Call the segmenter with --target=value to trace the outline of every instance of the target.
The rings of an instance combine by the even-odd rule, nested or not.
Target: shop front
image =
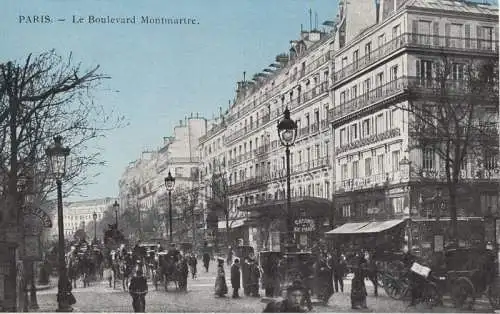
[[[293,231],[292,238],[297,250],[302,251],[308,251],[319,241],[324,238],[324,233],[328,228],[332,214],[332,202],[327,199],[311,197],[292,198],[290,212],[286,212],[286,200],[272,200],[251,205],[239,210],[243,210],[250,211],[254,217],[252,225],[254,230],[251,237],[255,242],[255,246],[258,251],[264,250],[273,251],[284,251],[284,245],[287,235],[286,216],[292,215]]]

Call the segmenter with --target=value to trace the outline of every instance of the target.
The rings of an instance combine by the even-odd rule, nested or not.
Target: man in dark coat
[[[129,287],[129,292],[133,300],[132,304],[135,312],[145,312],[145,296],[148,291],[147,279],[143,276],[143,272],[141,268],[138,268],[137,273],[136,271],[136,276],[132,277]]]
[[[255,260],[250,258],[249,263],[249,292],[250,296],[256,297],[260,297],[259,290],[260,271],[259,266]]]
[[[204,252],[203,257],[203,263],[206,270],[206,272],[208,272],[210,260],[210,254],[208,252]]]
[[[238,291],[240,287],[240,277],[241,279],[240,266],[239,260],[237,257],[234,261],[233,265],[231,267],[231,284],[233,289],[233,293],[232,297],[235,298],[239,298],[239,294]]]

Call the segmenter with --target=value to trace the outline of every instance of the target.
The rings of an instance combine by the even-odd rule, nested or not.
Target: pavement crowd
[[[161,284],[157,291],[149,281],[149,292],[146,297],[146,312],[262,312],[269,300],[262,298],[243,296],[239,299],[233,299],[229,296],[221,298],[214,296],[214,285],[216,274],[216,266],[212,263],[208,272],[200,270],[196,279],[189,278],[187,292],[176,291],[174,284],[170,285],[167,293]],[[458,311],[445,301],[444,307],[425,308],[424,306],[408,307],[408,301],[395,300],[386,295],[383,289],[379,289],[379,294],[376,298],[373,294],[373,288],[370,282],[366,281],[368,296],[367,300],[368,310],[352,310],[350,298],[350,275],[345,280],[344,292],[334,293],[327,305],[314,304],[312,312],[409,312],[417,313],[426,312],[442,313],[447,312],[452,313]],[[72,290],[77,302],[73,307],[75,312],[133,312],[130,295],[121,289],[117,282],[117,289],[109,288],[108,283],[104,281],[93,282],[88,288],[83,288],[83,284],[79,282],[77,288]],[[56,296],[57,292],[57,279],[51,278],[52,287],[38,291],[38,303],[40,308],[36,312],[54,312],[57,308]],[[479,299],[474,308],[474,312],[487,313],[492,313],[493,311],[487,302]],[[226,275],[227,286],[231,289],[230,279]],[[226,266],[226,274],[230,270]],[[265,295],[263,290],[260,295]]]

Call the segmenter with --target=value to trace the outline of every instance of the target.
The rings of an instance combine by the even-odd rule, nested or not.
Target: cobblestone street
[[[188,279],[188,293],[175,291],[175,287],[171,285],[167,293],[162,286],[156,291],[150,282],[149,287],[149,292],[146,298],[146,312],[262,312],[266,304],[259,298],[245,297],[235,300],[230,297],[232,291],[230,283],[229,276],[227,276],[229,291],[228,296],[224,298],[215,298],[213,292],[215,273],[215,267],[212,263],[209,273],[201,272],[196,280]],[[72,290],[78,302],[74,306],[74,312],[133,312],[131,304],[131,298],[128,293],[118,288],[118,281],[116,289],[109,288],[105,282],[96,282],[89,288],[82,288],[80,281],[77,288]],[[373,287],[367,281],[367,288],[369,296],[367,302],[369,308],[368,312],[458,312],[451,305],[445,302],[445,307],[438,307],[431,309],[420,306],[410,308],[407,301],[401,301],[393,300],[385,294],[384,290],[380,288],[378,297],[373,297]],[[350,280],[345,279],[345,292],[335,294],[331,297],[327,306],[319,305],[314,306],[313,312],[357,312],[350,309]],[[41,312],[53,312],[57,309],[56,299],[57,287],[38,292],[38,300]],[[492,313],[492,309],[486,301],[481,299],[476,304],[474,312]]]

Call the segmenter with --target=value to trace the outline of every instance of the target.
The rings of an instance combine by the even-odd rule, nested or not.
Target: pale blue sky
[[[86,198],[113,197],[118,194],[118,181],[128,163],[138,158],[143,149],[160,147],[164,136],[172,135],[174,125],[191,112],[198,112],[210,119],[219,106],[226,107],[229,99],[233,99],[236,81],[241,80],[243,70],[249,77],[271,64],[278,53],[287,51],[290,40],[298,38],[302,23],[305,29],[309,28],[309,8],[317,14],[320,27],[323,21],[334,19],[338,0],[147,0],[143,1],[95,0],[80,1],[60,0],[31,1],[25,0],[3,0],[0,12],[0,60],[21,59],[31,52],[38,53],[55,48],[60,55],[66,56],[72,50],[75,60],[83,62],[84,66],[100,65],[103,72],[113,77],[104,84],[111,91],[101,91],[96,95],[98,100],[111,110],[115,110],[128,118],[130,126],[112,132],[98,144],[105,148],[103,155],[109,166],[98,170],[102,173],[95,184],[85,189]],[[107,16],[137,16],[196,17],[200,25],[107,25],[71,24],[73,14],[84,16],[92,15]],[[51,24],[19,24],[19,15],[50,15],[53,19],[64,18],[67,22],[55,22]]]

